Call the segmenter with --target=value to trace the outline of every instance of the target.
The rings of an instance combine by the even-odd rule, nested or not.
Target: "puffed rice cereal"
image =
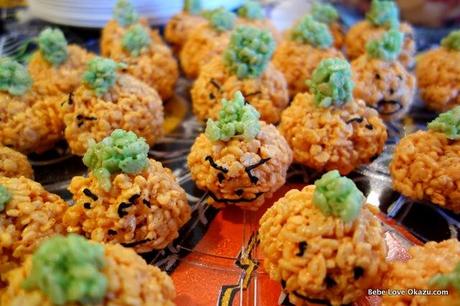
[[[14,150],[7,147],[0,146],[0,176],[11,177],[18,177],[22,176],[33,179],[33,170],[26,156]]]

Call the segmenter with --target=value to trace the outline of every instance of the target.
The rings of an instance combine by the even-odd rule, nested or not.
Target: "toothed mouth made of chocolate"
[[[403,109],[403,105],[399,101],[395,100],[386,100],[382,99],[377,102],[376,106],[369,106],[372,108],[378,111],[380,115],[388,116],[393,115],[399,112]],[[389,108],[391,109],[389,110],[385,110]]]

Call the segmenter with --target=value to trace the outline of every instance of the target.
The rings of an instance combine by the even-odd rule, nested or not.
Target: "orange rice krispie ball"
[[[314,19],[327,25],[328,25],[330,33],[332,34],[334,47],[340,50],[344,44],[345,36],[344,30],[342,26],[339,21],[339,15],[337,11],[333,5],[326,3],[314,2],[311,9],[311,14]]]
[[[377,286],[387,268],[386,260],[387,249],[380,222],[366,206],[362,206],[366,199],[350,179],[340,176],[337,171],[330,171],[313,185],[307,186],[300,190],[293,189],[275,203],[261,218],[259,231],[260,249],[263,255],[263,264],[271,279],[280,282],[292,303],[296,305],[309,305],[313,304],[338,305],[348,304],[367,294],[367,289]]]
[[[23,176],[29,178],[33,178],[33,170],[26,156],[14,150],[4,146],[0,146],[0,176],[11,177],[18,177]]]
[[[43,243],[34,254],[28,258],[22,266],[6,274],[5,277],[8,283],[8,287],[0,298],[0,304],[4,306],[51,306],[55,305],[72,306],[90,305],[101,306],[125,306],[129,305],[144,306],[173,306],[176,293],[172,279],[165,273],[153,265],[149,265],[138,255],[133,250],[117,245],[107,245],[90,242],[77,235],[70,235],[66,237],[58,236],[51,238]]]
[[[355,86],[353,91],[355,98],[364,100],[368,106],[377,110],[382,118],[386,121],[400,120],[407,113],[414,99],[416,88],[416,80],[397,59],[400,52],[403,39],[403,34],[396,30],[391,30],[383,34],[380,39],[368,42],[366,55],[365,53],[351,63]]]
[[[419,131],[403,138],[396,147],[390,167],[390,172],[392,177],[394,189],[406,196],[415,200],[428,200],[435,204],[458,213],[460,212],[460,159],[460,139],[458,132],[460,125],[460,105],[448,112],[441,115],[428,125],[429,131]]]
[[[429,108],[438,112],[444,112],[460,104],[460,31],[453,31],[450,35],[443,39],[440,47],[429,51],[421,55],[418,60],[416,66],[416,74],[421,96],[425,103]]]
[[[221,106],[219,102],[223,99],[231,99],[236,91],[241,91],[245,97],[247,102],[254,106],[261,116],[261,120],[271,123],[276,123],[280,121],[281,111],[289,104],[287,85],[282,73],[269,63],[270,58],[274,48],[274,41],[268,31],[250,27],[240,26],[233,32],[230,43],[222,56],[216,56],[207,64],[203,66],[198,78],[194,83],[191,92],[193,110],[198,119],[202,121],[208,118],[216,119]]]
[[[237,21],[237,25],[249,26],[264,30],[269,30],[276,42],[280,42],[282,38],[280,33],[274,25],[270,20],[266,18],[264,10],[260,2],[253,0],[246,0],[237,12],[238,17]]]
[[[384,278],[383,289],[402,290],[416,289],[420,292],[423,290],[440,290],[445,289],[449,290],[449,294],[444,296],[412,294],[398,295],[383,295],[382,306],[402,306],[409,305],[444,306],[458,306],[460,302],[460,285],[459,281],[460,277],[460,242],[455,239],[450,239],[439,243],[435,242],[429,242],[422,246],[414,246],[409,249],[409,253],[411,257],[408,261],[404,262],[395,261],[390,263],[388,271]]]
[[[53,29],[47,28],[42,31],[38,37],[38,42],[39,50],[34,53],[29,61],[28,68],[31,76],[34,82],[38,82],[44,84],[48,83],[45,87],[49,94],[53,94],[56,92],[60,92],[68,94],[75,90],[81,83],[81,79],[87,63],[93,56],[93,55],[77,45],[67,45],[67,42],[61,30],[57,28]]]
[[[155,90],[146,84],[126,74],[117,74],[116,70],[119,66],[110,59],[96,58],[89,62],[88,69],[84,76],[84,84],[79,87],[63,107],[66,139],[73,154],[82,155],[86,152],[89,139],[100,141],[114,130],[120,128],[131,131],[145,138],[151,147],[163,132],[163,108],[161,99]]]
[[[208,22],[197,27],[191,32],[180,53],[180,60],[181,66],[185,74],[189,78],[196,78],[198,75],[202,66],[206,63],[214,56],[222,54],[229,42],[230,38],[230,33],[234,28],[236,16],[223,8],[219,8],[208,12],[204,15],[207,18]]]
[[[346,53],[349,59],[353,60],[366,53],[366,46],[367,42],[375,39],[379,39],[388,29],[397,29],[404,34],[404,40],[401,52],[398,59],[405,67],[410,68],[414,65],[415,61],[416,46],[414,38],[414,30],[411,25],[405,22],[399,22],[399,10],[395,1],[383,0],[373,0],[369,11],[366,16],[366,20],[357,23],[346,33],[345,42]]]
[[[285,183],[287,170],[292,161],[292,153],[287,143],[274,126],[261,121],[259,123],[259,113],[250,105],[246,103],[241,93],[236,92],[233,101],[222,100],[223,106],[219,113],[219,120],[216,122],[209,119],[205,133],[199,135],[192,147],[188,159],[188,165],[193,179],[199,188],[207,191],[209,196],[208,203],[219,208],[228,205],[236,205],[244,209],[256,210],[279,188]]]
[[[273,57],[273,63],[284,75],[288,84],[290,97],[292,98],[299,93],[308,92],[308,87],[306,84],[306,80],[310,79],[313,72],[317,65],[323,60],[329,58],[343,58],[341,52],[333,47],[333,39],[326,25],[317,21],[311,16],[304,16],[289,33],[289,38],[282,42],[276,50]]]
[[[62,222],[62,218],[67,205],[59,196],[49,193],[39,184],[25,177],[15,178],[0,177],[0,275],[9,270],[17,266],[24,260],[26,256],[32,253],[41,241],[50,236],[65,232],[65,227]]]
[[[376,111],[366,106],[362,100],[353,100],[350,65],[344,60],[338,59],[328,59],[321,62],[313,74],[312,79],[309,83],[313,94],[306,93],[297,95],[289,107],[283,112],[279,129],[288,142],[294,153],[294,162],[300,163],[319,171],[324,171],[336,169],[344,176],[362,164],[368,163],[382,152],[387,138],[386,127]]]
[[[69,190],[73,195],[74,205],[67,210],[64,216],[64,222],[68,231],[81,234],[93,240],[100,242],[120,243],[125,246],[133,247],[137,252],[145,252],[164,248],[178,236],[178,231],[190,218],[190,211],[185,192],[176,181],[175,177],[169,169],[165,168],[159,162],[146,158],[149,148],[144,139],[138,138],[134,133],[116,129],[111,135],[97,144],[90,146],[82,161],[91,169],[87,177],[74,177],[69,186]]]
[[[8,58],[2,58],[0,61],[0,144],[14,149],[23,153],[35,152],[40,153],[52,148],[57,141],[63,138],[64,125],[60,113],[60,106],[68,97],[63,94],[59,94],[51,96],[45,96],[40,93],[43,88],[40,84],[34,83],[32,86],[32,80],[29,75],[27,69],[18,63]]]

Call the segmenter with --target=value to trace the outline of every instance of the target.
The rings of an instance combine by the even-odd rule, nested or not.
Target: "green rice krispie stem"
[[[291,33],[291,39],[298,42],[311,45],[315,47],[324,49],[332,46],[333,42],[333,38],[327,26],[327,25],[317,21],[311,16],[308,15],[303,18],[300,21],[293,29]]]
[[[253,20],[261,20],[265,18],[265,17],[262,6],[259,2],[252,0],[246,0],[244,4],[238,9],[238,16],[239,16],[246,19]]]
[[[6,205],[11,199],[11,195],[7,188],[2,185],[0,185],[0,212],[4,210]]]
[[[313,204],[320,209],[323,214],[327,216],[331,215],[340,218],[345,222],[350,222],[354,220],[359,216],[361,208],[365,200],[364,195],[356,186],[352,180],[346,177],[342,177],[336,169],[323,175],[320,179],[315,181],[315,190],[313,196]]]
[[[311,12],[312,17],[319,22],[327,24],[330,24],[334,22],[338,21],[339,16],[337,11],[334,6],[330,4],[324,3],[315,2],[312,7]]]
[[[148,155],[149,147],[144,138],[138,136],[134,133],[130,131],[125,131],[121,129],[116,129],[111,135],[105,138],[99,143],[92,142],[89,147],[83,158],[84,164],[93,171],[94,176],[98,179],[100,185],[104,190],[109,191],[111,187],[111,183],[110,178],[111,174],[123,172],[124,173],[133,174],[138,173],[147,167],[148,163]]]
[[[370,41],[366,44],[366,50],[368,55],[373,58],[377,58],[386,61],[392,61],[396,60],[399,56],[401,52],[404,38],[404,34],[394,28],[385,33],[378,39]]]
[[[27,68],[15,61],[10,58],[5,57],[0,59],[0,90],[5,91],[12,95],[16,95],[17,96],[22,95],[29,90],[32,84],[32,80],[27,69]]]
[[[310,91],[314,96],[314,100],[317,106],[324,107],[329,107],[333,105],[338,106],[342,105],[352,100],[353,83],[351,75],[351,65],[345,60],[337,58],[330,58],[322,61],[320,63],[314,71],[311,80],[306,81]]]
[[[441,114],[434,120],[428,124],[428,128],[433,131],[444,133],[448,139],[455,140],[460,139],[460,106],[456,106],[456,107],[446,112]]]
[[[105,58],[101,57],[96,57],[88,62],[86,71],[83,75],[83,82],[95,91],[96,95],[101,95],[105,93],[115,84],[117,76],[116,70],[125,66],[124,64],[118,63],[110,59]]]
[[[235,14],[221,7],[216,9],[205,12],[203,15],[209,22],[210,24],[215,30],[219,32],[223,32],[231,30],[235,27],[236,18]]]
[[[139,21],[139,16],[138,14],[135,10],[132,4],[127,0],[118,0],[114,8],[113,12],[113,16],[114,18],[121,26],[126,27],[136,23]]]
[[[252,78],[257,78],[263,73],[270,60],[275,48],[275,42],[270,32],[266,30],[262,30],[254,27],[246,26],[239,26],[233,33],[231,37],[230,42],[223,56],[225,66],[233,73],[236,74],[239,79]]]
[[[183,11],[187,12],[190,14],[194,15],[198,15],[202,10],[202,5],[201,0],[185,0],[184,2]]]
[[[399,28],[399,9],[397,5],[394,1],[388,0],[373,0],[371,4],[370,10],[367,12],[366,17],[369,22],[376,26],[382,26],[388,28]]]
[[[260,115],[252,105],[245,103],[245,99],[240,91],[237,91],[234,95],[233,100],[229,101],[225,99],[222,100],[222,108],[219,112],[219,119],[215,121],[208,119],[205,133],[208,139],[212,141],[227,141],[234,137],[241,136],[246,140],[251,140],[255,138],[261,129],[259,120]]]
[[[151,42],[151,38],[149,33],[141,24],[136,24],[129,29],[122,37],[122,47],[127,51],[133,56],[139,56],[143,51],[147,50]]]
[[[456,30],[458,31],[453,31],[441,41],[441,45],[445,48],[449,50],[456,51],[460,51],[460,30]]]
[[[460,292],[460,263],[458,263],[452,272],[444,274],[438,274],[434,276],[430,279],[429,284],[437,288],[445,289],[453,287],[457,292]]]
[[[63,33],[60,29],[56,28],[47,28],[41,32],[38,37],[38,45],[41,53],[44,59],[55,66],[59,66],[60,65],[67,60],[68,56],[67,42],[65,37]]]
[[[104,259],[104,250],[102,245],[91,243],[83,237],[72,234],[66,237],[56,236],[51,238],[42,243],[32,257],[32,268],[30,276],[24,281],[23,286],[25,290],[39,289],[50,298],[55,305],[62,305],[73,302],[78,302],[85,305],[90,304],[95,304],[101,302],[105,295],[107,288],[108,281],[101,271],[105,264]]]

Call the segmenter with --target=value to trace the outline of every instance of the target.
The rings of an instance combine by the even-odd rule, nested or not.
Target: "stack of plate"
[[[59,24],[81,27],[87,27],[98,28],[103,27],[108,20],[112,18],[112,9],[117,0],[29,0],[30,10],[34,16],[47,21]],[[182,9],[183,0],[130,0],[142,17],[147,17],[152,25],[161,25],[166,23],[170,17]],[[209,9],[223,6],[229,9],[233,9],[242,4],[243,0],[235,0],[231,1],[219,0],[207,0],[202,1],[205,9]]]

